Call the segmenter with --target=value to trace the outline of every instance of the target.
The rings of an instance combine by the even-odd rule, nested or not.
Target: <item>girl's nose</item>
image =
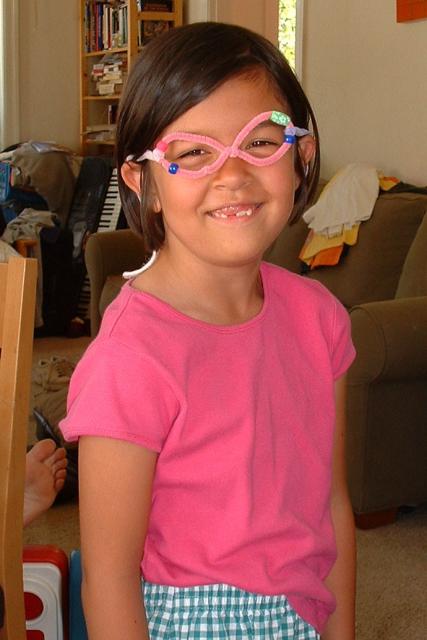
[[[224,163],[213,175],[213,183],[215,188],[222,189],[238,190],[245,186],[251,182],[251,173],[249,169],[248,163],[240,158],[236,158],[228,157]]]

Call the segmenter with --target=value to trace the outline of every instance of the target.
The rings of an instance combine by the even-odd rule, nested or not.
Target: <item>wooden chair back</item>
[[[14,257],[7,263],[0,263],[0,486],[0,590],[3,603],[0,624],[0,640],[26,640],[25,623],[22,560],[23,534],[23,509],[26,453],[29,407],[37,268],[37,260]]]

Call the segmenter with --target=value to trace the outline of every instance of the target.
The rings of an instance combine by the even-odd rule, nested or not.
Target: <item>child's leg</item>
[[[66,475],[66,469],[67,463],[65,450],[62,448],[57,448],[53,440],[47,439],[37,442],[27,454],[26,459],[26,469],[24,503],[24,527],[49,508],[52,504],[57,494],[63,488]]]
[[[250,593],[225,585],[211,585],[186,588],[165,587],[160,585],[144,583],[144,598],[151,640],[242,640],[318,640],[319,636],[313,627],[302,620],[292,608],[284,596],[264,596]]]

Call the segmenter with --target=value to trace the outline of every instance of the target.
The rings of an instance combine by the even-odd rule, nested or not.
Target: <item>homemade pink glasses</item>
[[[178,174],[190,178],[200,178],[215,172],[223,165],[228,158],[240,158],[253,165],[262,167],[270,165],[278,161],[295,142],[297,137],[308,135],[309,131],[293,125],[289,116],[279,111],[267,111],[255,116],[237,135],[231,146],[226,146],[214,138],[185,132],[177,132],[168,134],[158,141],[153,150],[148,150],[139,157],[128,156],[125,161],[136,161],[150,160],[158,163],[172,175]]]

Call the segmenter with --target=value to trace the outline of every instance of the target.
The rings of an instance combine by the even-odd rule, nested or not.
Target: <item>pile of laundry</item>
[[[346,247],[356,245],[361,223],[369,219],[372,215],[376,201],[380,192],[413,191],[427,193],[427,188],[416,187],[401,182],[398,178],[385,176],[374,167],[364,163],[354,163],[348,165],[339,171],[324,188],[317,202],[304,213],[303,217],[310,230],[300,253],[299,257],[305,264],[307,269],[314,269],[320,266],[330,266],[337,265]]]
[[[72,200],[76,181],[80,169],[81,159],[69,149],[54,144],[30,141],[19,145],[0,154],[0,221],[1,225],[0,250],[0,261],[7,261],[11,255],[17,255],[15,249],[20,241],[25,240],[29,248],[27,255],[38,259],[37,296],[35,326],[40,327],[44,325],[43,312],[43,271],[41,237],[52,245],[56,243],[64,231]]]
[[[81,158],[68,148],[51,143],[31,141],[14,146],[0,154],[0,204],[3,212],[7,211],[8,222],[26,207],[39,210],[44,209],[56,214],[59,221],[60,226],[65,226],[74,191],[76,179],[80,170]]]

